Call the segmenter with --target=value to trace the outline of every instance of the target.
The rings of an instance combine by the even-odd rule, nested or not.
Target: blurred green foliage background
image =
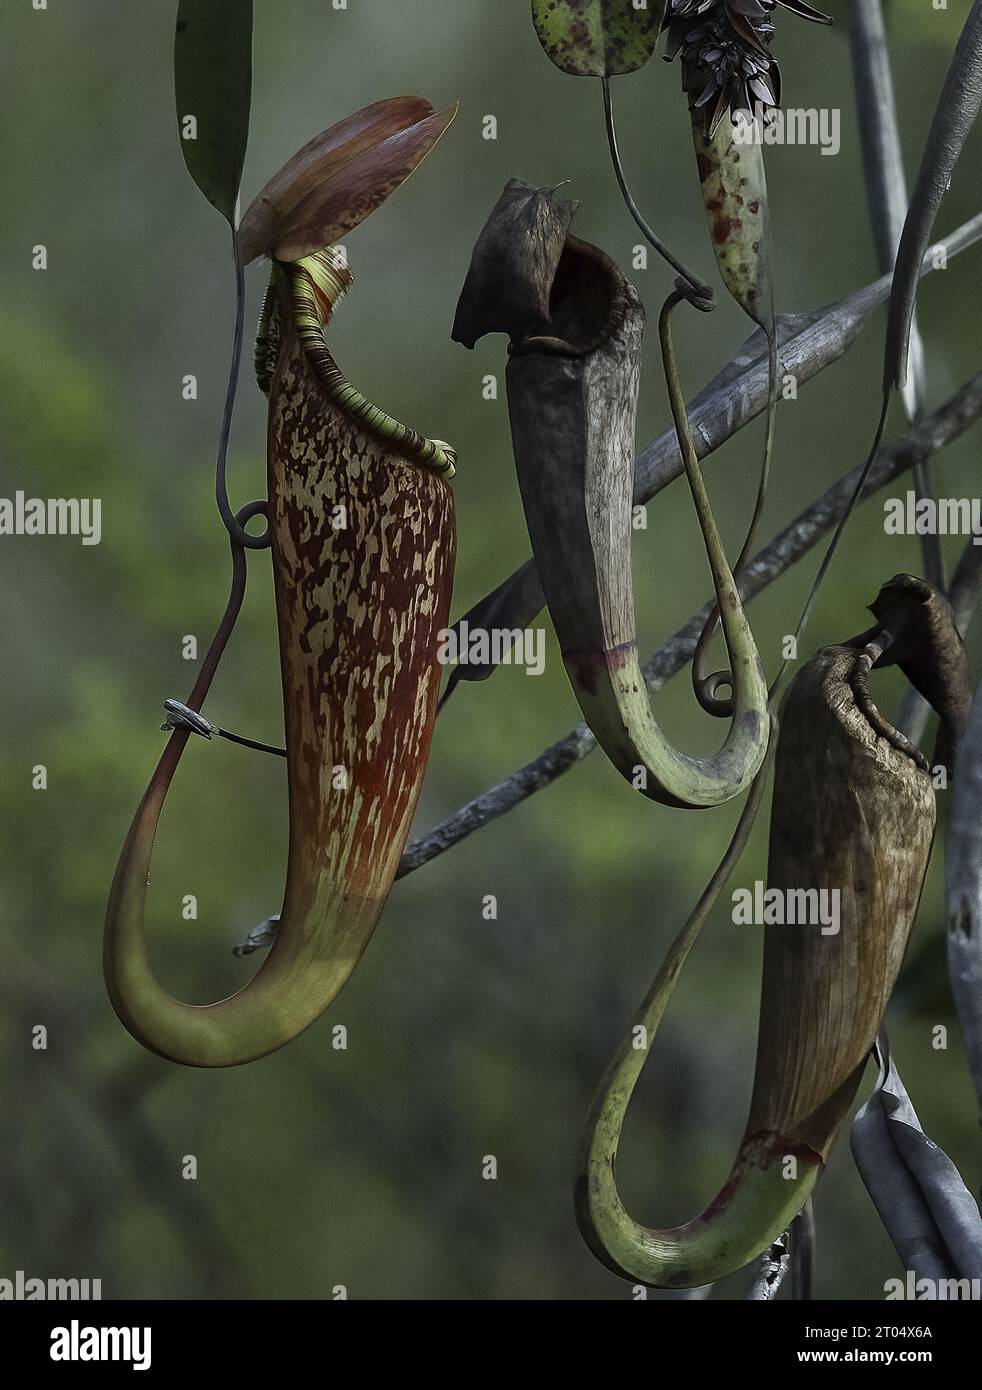
[[[2,872],[0,1274],[101,1276],[105,1297],[329,1297],[339,1284],[355,1298],[624,1299],[631,1289],[595,1262],[576,1233],[570,1199],[576,1147],[593,1088],[661,957],[724,847],[738,808],[690,816],[645,802],[595,753],[549,789],[397,885],[365,960],[326,1018],[283,1052],[237,1071],[186,1071],[142,1052],[114,1019],[101,984],[101,922],[117,853],[159,749],[162,698],[187,696],[197,669],[180,655],[185,633],[204,651],[227,594],[228,545],[213,503],[213,463],[231,339],[233,288],[224,224],[193,187],[180,156],[172,94],[173,0],[59,0],[46,11],[3,4],[4,179],[0,493],[103,498],[103,543],[3,537],[0,548],[5,675],[0,713]],[[575,229],[616,255],[654,313],[671,280],[662,265],[631,271],[636,236],[607,165],[598,83],[564,77],[539,51],[524,0],[280,0],[257,0],[253,115],[243,200],[316,131],[373,100],[405,91],[463,104],[457,123],[415,179],[346,242],[357,284],[334,319],[333,347],[352,380],[387,409],[460,449],[458,614],[525,558],[528,545],[510,457],[501,339],[465,353],[448,334],[473,242],[507,178],[559,183],[582,202]],[[699,1211],[727,1175],[750,1097],[757,1007],[760,933],[731,925],[726,899],[686,972],[636,1098],[622,1150],[623,1194],[639,1218],[673,1224]],[[191,745],[162,820],[148,915],[159,972],[176,993],[203,1003],[241,986],[259,958],[235,960],[230,948],[281,901],[287,825],[283,766],[236,747]],[[842,153],[776,146],[767,152],[782,310],[811,310],[874,278],[842,2],[828,31],[776,16],[786,103],[842,108]],[[578,718],[550,630],[546,674],[535,680],[514,667],[458,692],[439,721],[418,827],[423,830],[561,736]],[[978,1189],[982,1165],[973,1100],[944,982],[940,844],[891,1028],[896,1058],[925,1126]],[[767,536],[863,456],[876,419],[884,321],[877,315],[845,358],[781,408]],[[615,86],[625,161],[639,201],[664,238],[705,276],[714,275],[677,71],[656,60]],[[689,497],[680,482],[656,499],[634,551],[641,630],[651,651],[708,596],[708,572]],[[841,1141],[817,1196],[819,1297],[877,1299],[899,1265]],[[246,608],[205,710],[215,721],[277,742],[281,716],[269,554],[252,555]],[[967,3],[894,0],[887,9],[911,177]],[[808,649],[859,632],[879,583],[899,570],[920,568],[916,541],[884,537],[877,500],[857,514],[809,631]],[[934,405],[978,367],[979,247],[924,284],[920,304]],[[750,513],[763,430],[759,421],[706,466],[718,517],[734,552]],[[693,393],[732,355],[747,332],[738,310],[721,296],[717,313],[679,325],[680,364]],[[264,402],[244,370],[229,473],[237,506],[264,490]],[[765,664],[773,670],[817,562],[814,554],[751,608]],[[656,698],[669,733],[691,750],[713,747],[721,728],[696,710],[685,674]],[[943,233],[977,212],[980,133],[974,134],[942,214]],[[935,470],[942,495],[976,490],[978,434],[953,446]],[[650,336],[638,441],[670,423]],[[765,876],[766,825],[760,825],[734,885]],[[891,710],[902,687],[884,675],[877,694]],[[249,271],[250,314],[257,313],[263,272]],[[931,1049],[934,1024],[950,1025],[950,1049]],[[501,399],[481,398],[486,372],[502,379]],[[31,270],[34,244],[48,246],[49,270]],[[48,790],[32,791],[31,768],[47,765]],[[198,376],[198,400],[181,399],[184,374]],[[347,1051],[331,1048],[333,1023],[347,1026]],[[497,895],[498,921],[482,919],[482,897]],[[198,920],[181,919],[186,893],[198,896]],[[198,1180],[181,1179],[184,1155],[197,1156]],[[48,1051],[31,1048],[36,1024],[48,1027]],[[497,1156],[498,1180],[482,1179],[483,1156]],[[485,115],[497,116],[497,140],[481,138]]]

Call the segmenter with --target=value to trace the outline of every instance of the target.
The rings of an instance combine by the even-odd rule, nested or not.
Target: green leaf
[[[253,0],[179,0],[174,49],[175,91],[179,134],[187,168],[200,190],[232,226],[248,138],[251,97]]]
[[[905,1267],[917,1278],[977,1278],[982,1270],[982,1227],[978,1207],[950,1157],[925,1134],[891,1056],[884,1032],[874,1053],[880,1069],[874,1093],[854,1118],[850,1143],[860,1175]]]
[[[975,0],[954,52],[926,143],[897,254],[889,311],[884,371],[884,391],[905,386],[911,326],[923,258],[927,253],[939,207],[946,193],[966,139],[982,107],[982,0]]]
[[[738,143],[728,114],[711,135],[704,132],[702,113],[695,109],[691,113],[694,145],[712,245],[719,272],[728,290],[751,319],[767,331],[773,322],[773,293],[769,253],[768,204],[762,149],[759,143]]]
[[[532,0],[533,22],[541,45],[552,62],[571,75],[602,77],[628,73],[643,67],[655,50],[667,6],[667,0],[648,0],[644,8],[636,8],[634,0]]]

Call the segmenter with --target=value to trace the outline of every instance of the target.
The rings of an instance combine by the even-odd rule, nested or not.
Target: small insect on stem
[[[180,702],[169,698],[163,703],[168,716],[161,728],[168,732],[180,728],[198,734],[208,740],[215,736],[254,750],[266,752],[277,756],[286,757],[285,749],[252,740],[231,732],[211,723],[201,715]]]

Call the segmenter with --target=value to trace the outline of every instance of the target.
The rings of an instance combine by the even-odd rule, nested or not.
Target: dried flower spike
[[[700,111],[704,131],[711,139],[727,111],[733,119],[739,110],[752,116],[757,110],[764,112],[781,103],[781,79],[777,61],[769,51],[775,28],[770,18],[776,3],[804,18],[823,23],[831,22],[829,17],[796,0],[671,0],[667,20],[668,33],[665,57],[668,62],[681,55],[684,89],[694,110]]]

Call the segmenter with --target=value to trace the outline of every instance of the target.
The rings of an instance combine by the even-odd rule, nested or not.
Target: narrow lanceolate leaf
[[[976,693],[967,728],[959,748],[947,844],[946,881],[948,916],[948,968],[979,1106],[982,1114],[982,695]]]
[[[849,34],[852,53],[858,123],[871,227],[880,273],[892,273],[909,203],[891,64],[881,0],[862,0],[849,6]],[[924,346],[916,324],[912,319],[910,348],[913,370],[904,395],[908,421],[917,419],[922,410],[926,394]]]
[[[858,124],[870,220],[880,273],[892,272],[908,208],[907,184],[901,144],[892,70],[881,0],[858,0],[848,7],[850,49],[852,54]],[[926,369],[923,342],[914,316],[910,325],[910,373],[902,394],[908,423],[918,420],[926,399]],[[927,535],[920,539],[924,576],[941,588],[945,586],[943,557],[939,537]],[[932,498],[934,489],[927,463],[917,465],[912,473],[918,498]]]
[[[464,632],[483,631],[507,631],[511,636],[511,645],[520,638],[524,629],[530,625],[543,606],[544,600],[535,562],[531,558],[503,584],[467,611],[454,625],[458,651],[465,647]],[[489,678],[497,668],[493,659],[482,663],[470,660],[455,666],[448,680],[441,704],[445,703],[461,680],[478,681]]]
[[[180,0],[176,26],[174,56],[176,108],[182,149],[188,170],[205,197],[234,226],[235,211],[248,137],[251,99],[253,0]]]
[[[852,1127],[851,1146],[861,1177],[906,1269],[917,1279],[979,1278],[982,1274],[982,1221],[975,1201],[949,1157],[924,1133],[882,1036],[877,1049],[880,1073],[874,1094],[858,1113]]]
[[[751,319],[769,331],[773,326],[773,301],[767,195],[762,146],[753,142],[741,143],[734,136],[738,127],[726,116],[711,135],[705,129],[703,114],[693,107],[691,114],[694,146],[714,254],[725,286]],[[752,130],[750,124],[738,128]]]
[[[533,23],[542,48],[555,65],[571,75],[601,77],[628,73],[643,67],[655,50],[668,0],[648,0],[646,8],[638,8],[632,0],[532,0]]]
[[[407,95],[376,102],[325,131],[307,144],[269,181],[244,214],[239,234],[240,254],[245,265],[264,254],[289,262],[298,261],[336,242],[366,219],[410,176],[448,128],[457,113],[457,104],[438,112],[426,100]]]
[[[932,236],[935,220],[966,139],[982,104],[982,0],[975,0],[956,47],[927,140],[898,251],[890,303],[884,371],[884,390],[905,386],[909,340],[921,263]]]

